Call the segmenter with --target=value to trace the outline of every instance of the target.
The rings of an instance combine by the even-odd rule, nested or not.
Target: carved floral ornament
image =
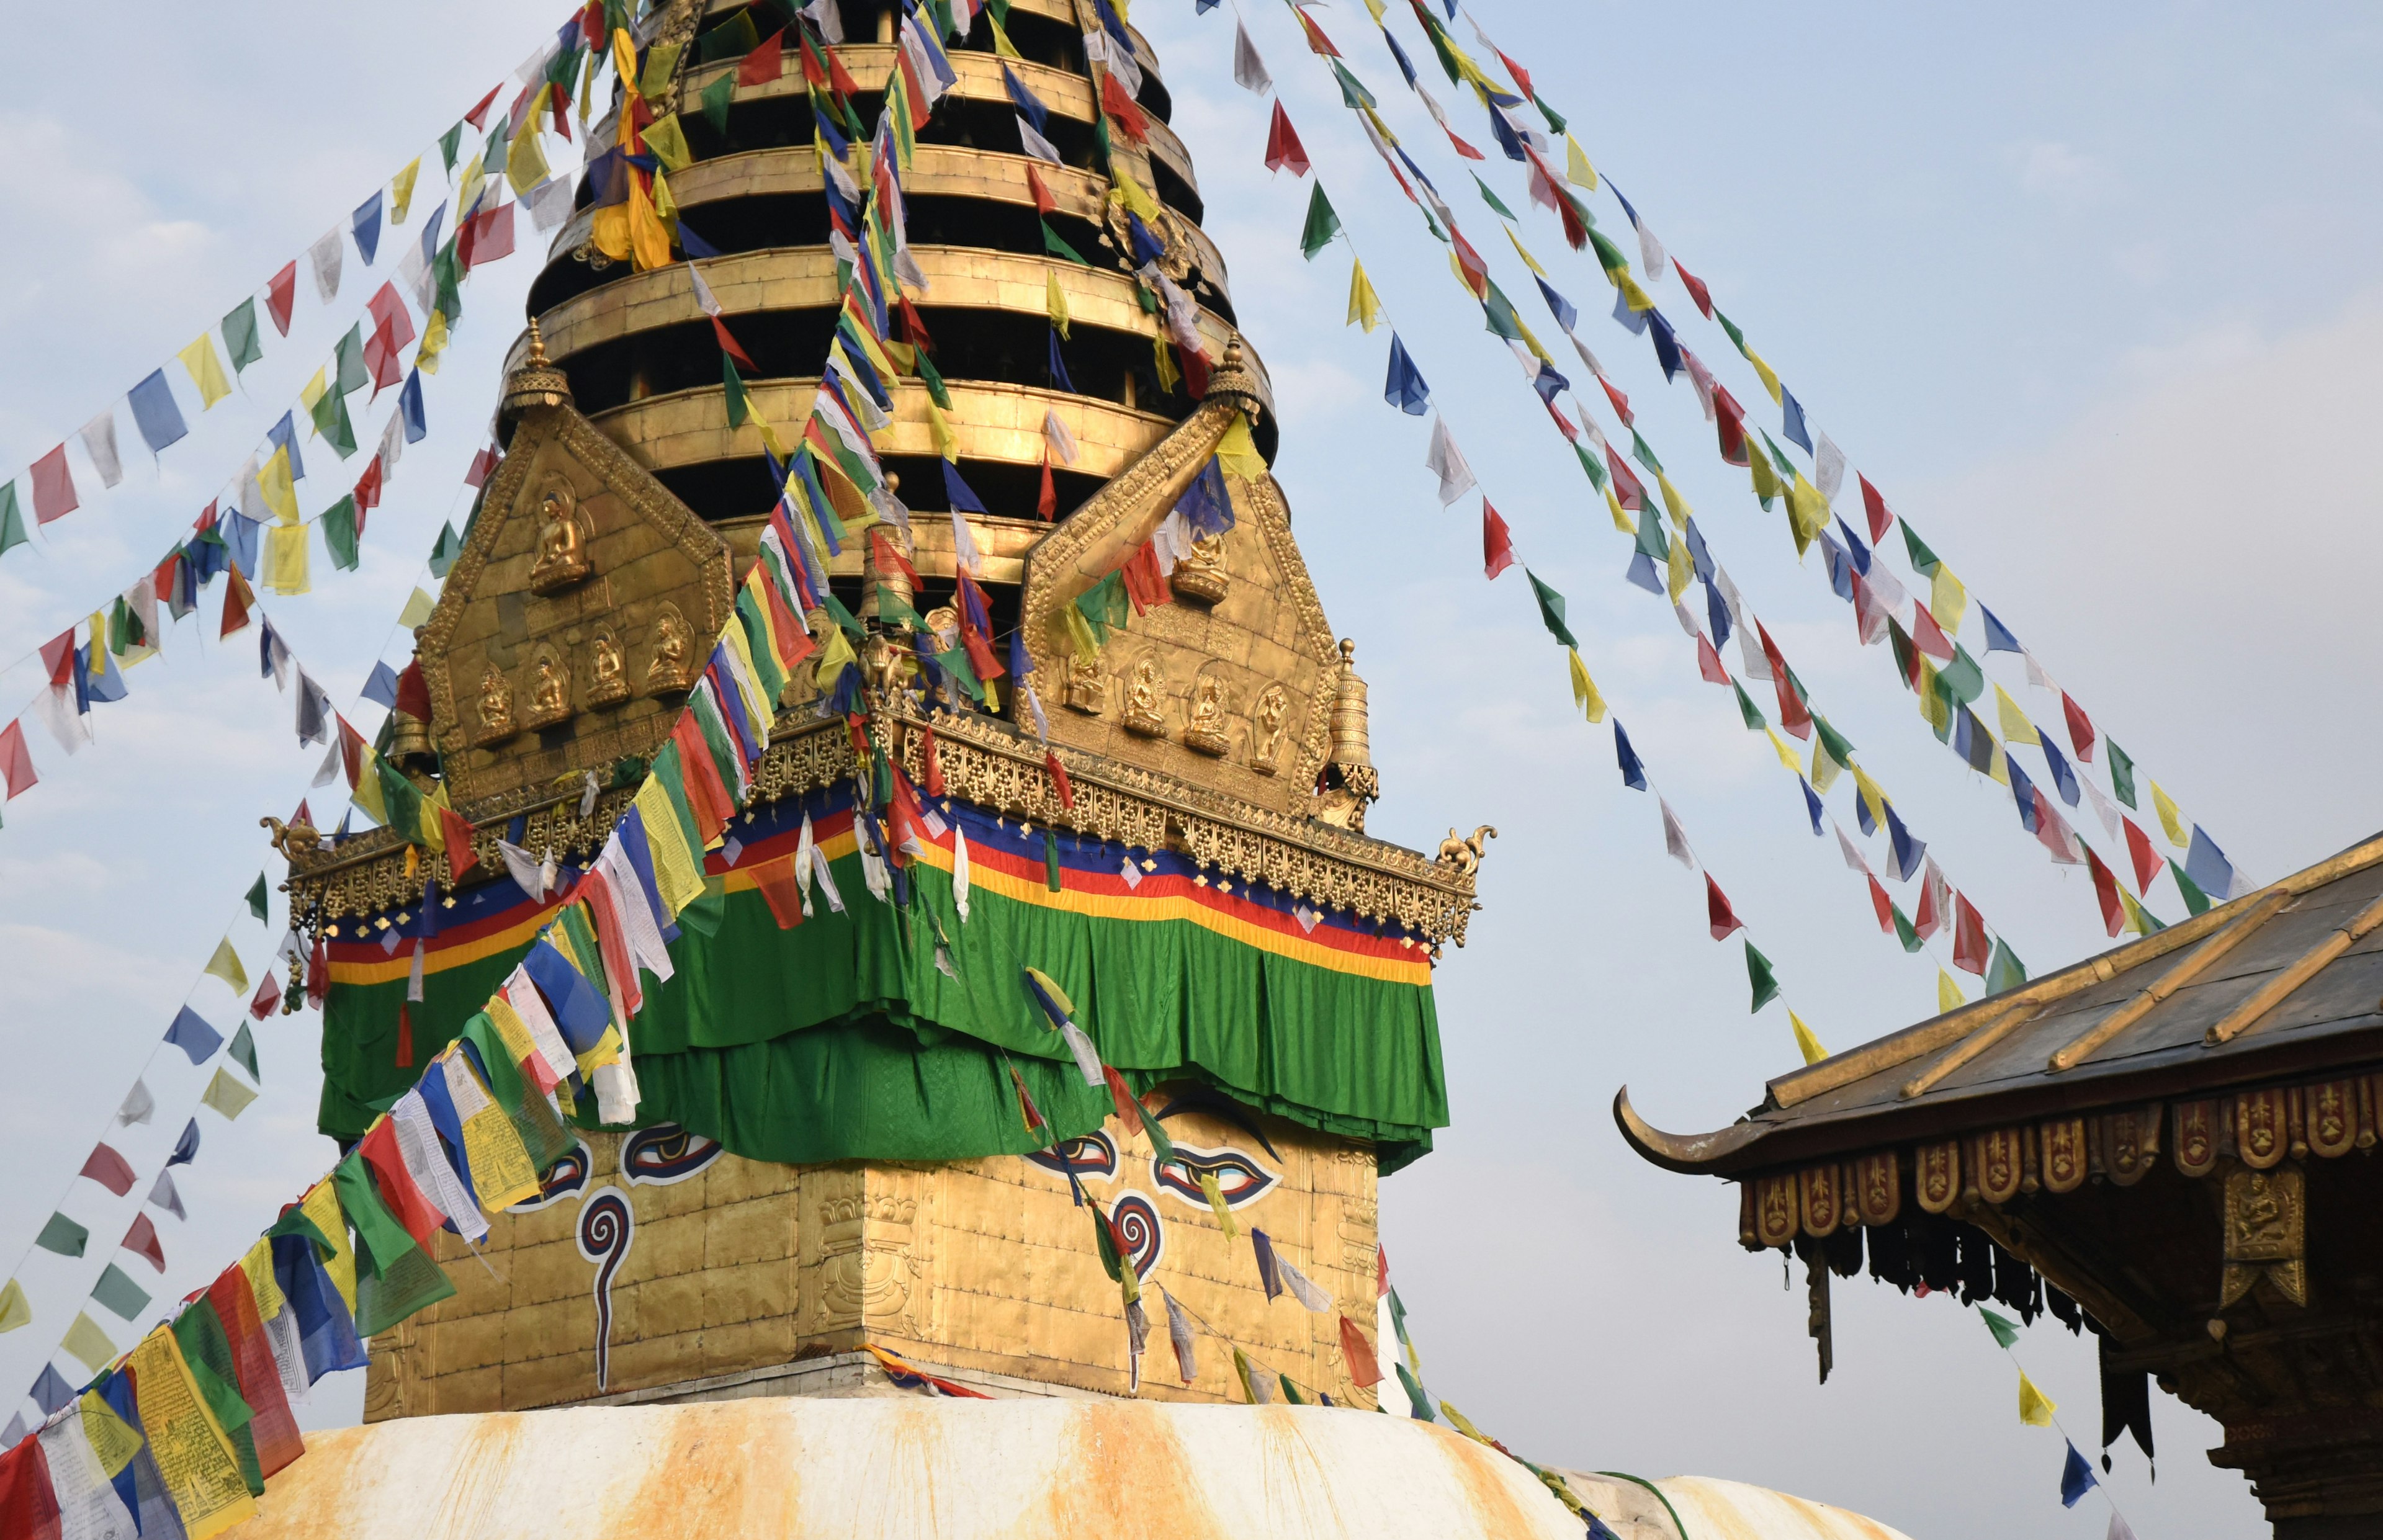
[[[1750,1249],[1789,1246],[1800,1236],[1820,1239],[1843,1227],[1894,1224],[1908,1201],[1928,1214],[1962,1214],[1978,1204],[1998,1207],[2027,1194],[2066,1195],[2094,1180],[2127,1189],[2140,1182],[2164,1154],[2186,1178],[2222,1175],[2227,1270],[2221,1291],[2226,1303],[2238,1299],[2264,1275],[2293,1303],[2305,1302],[2303,1167],[2310,1158],[2334,1159],[2376,1147],[2383,1124],[2383,1074],[2369,1074],[2018,1123],[1797,1168],[1741,1176],[1740,1242]]]

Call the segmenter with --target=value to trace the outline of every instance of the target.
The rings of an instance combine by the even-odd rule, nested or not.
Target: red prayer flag
[[[167,1267],[160,1239],[149,1215],[145,1212],[136,1215],[122,1242],[122,1248],[147,1260],[161,1275]]]
[[[2125,916],[2116,876],[2091,848],[2087,846],[2085,855],[2108,936],[2114,938],[2119,934],[2124,923]]]
[[[1051,776],[1055,790],[1064,808],[1072,810],[1073,805],[1072,786],[1065,770],[1054,752],[1046,749],[1045,760],[1046,770]]]
[[[1674,257],[1673,263],[1674,269],[1690,293],[1698,309],[1709,320],[1712,318],[1713,313],[1710,295],[1707,286],[1685,268]]]
[[[80,1174],[100,1184],[119,1198],[129,1194],[135,1178],[132,1168],[123,1156],[105,1142],[96,1145],[83,1164]]]
[[[2147,894],[2150,882],[2155,879],[2163,869],[2161,857],[2147,834],[2131,819],[2121,815],[2128,847],[2136,878],[2138,893]]]
[[[472,823],[450,807],[440,806],[437,810],[449,864],[451,884],[461,881],[463,875],[475,869],[479,865],[474,840],[474,829]]]
[[[0,1455],[0,1534],[33,1540],[58,1540],[62,1534],[61,1512],[40,1439],[27,1435],[11,1450]]]
[[[385,324],[390,328],[397,347],[401,348],[414,343],[416,334],[408,311],[392,282],[385,282],[368,303],[368,312],[377,324]]]
[[[469,220],[465,229],[466,240],[458,246],[466,269],[512,254],[514,248],[513,203],[507,203],[498,207],[483,210]]]
[[[1443,125],[1444,129],[1453,147],[1462,157],[1476,161],[1483,161],[1487,158],[1480,151],[1456,134],[1453,129]]]
[[[476,130],[485,130],[485,117],[488,108],[493,104],[501,87],[494,87],[471,109],[464,115],[464,119]]]
[[[426,723],[432,720],[433,713],[426,679],[418,658],[409,661],[407,667],[399,673],[395,694],[396,708]]]
[[[65,446],[61,444],[34,463],[31,469],[31,492],[37,522],[45,524],[76,510],[80,503],[67,459]]]
[[[718,839],[735,807],[693,712],[682,711],[670,736],[679,745],[684,795],[698,822],[698,832],[707,848]]]
[[[1644,487],[1619,457],[1609,441],[1606,446],[1606,455],[1616,498],[1627,511],[1640,511],[1644,506]]]
[[[1037,504],[1037,513],[1045,521],[1052,520],[1056,514],[1056,487],[1047,447],[1046,447],[1041,469],[1040,488]]]
[[[1868,880],[1874,909],[1882,932],[1894,935],[1895,928],[1891,899],[1875,875],[1870,873]]]
[[[1377,1299],[1386,1296],[1389,1289],[1389,1275],[1386,1247],[1377,1244]]]
[[[759,367],[736,341],[720,316],[710,317],[720,348],[747,371],[758,376],[760,372]]]
[[[1492,48],[1525,97],[1536,100],[1536,92],[1529,76],[1512,57]]]
[[[1716,384],[1713,388],[1716,425],[1720,454],[1727,464],[1747,468],[1749,451],[1745,429],[1743,408],[1731,397],[1726,388]]]
[[[1954,645],[1942,629],[1926,604],[1914,600],[1915,621],[1912,635],[1914,646],[1920,652],[1946,662],[1952,661],[1956,656]]]
[[[1312,50],[1321,55],[1338,58],[1343,56],[1304,9],[1294,6],[1294,15],[1298,18]]]
[[[794,929],[802,922],[802,893],[793,869],[793,856],[789,855],[747,869],[757,888],[760,891],[777,926],[782,930]]]
[[[274,976],[268,970],[262,979],[249,1006],[249,1013],[253,1019],[260,1021],[266,1019],[280,1002],[280,987]]]
[[[1920,897],[1913,918],[1915,932],[1923,940],[1932,938],[1945,923],[1944,903],[1940,896],[1940,879],[1932,862],[1921,886]]]
[[[1712,938],[1717,941],[1724,940],[1732,933],[1743,928],[1743,923],[1735,914],[1729,902],[1708,872],[1706,879],[1708,893],[1709,925]]]
[[[1514,562],[1509,529],[1505,522],[1485,497],[1483,502],[1483,529],[1485,574],[1488,579],[1493,580]]]
[[[1488,277],[1486,264],[1467,240],[1451,227],[1450,233],[1451,246],[1463,280],[1477,300],[1487,300]]]
[[[1265,163],[1269,170],[1278,172],[1287,167],[1296,176],[1306,176],[1310,169],[1310,160],[1278,97],[1274,105],[1266,149]]]
[[[1359,1328],[1344,1314],[1338,1320],[1342,1354],[1353,1384],[1361,1387],[1373,1386],[1381,1380],[1381,1372],[1371,1345]]]
[[[38,782],[26,742],[20,719],[10,721],[5,730],[0,730],[0,776],[5,776],[6,799],[12,799]]]
[[[444,1222],[444,1216],[413,1181],[402,1162],[392,1123],[385,1116],[377,1120],[357,1147],[377,1180],[380,1198],[418,1245],[426,1246]]]
[[[883,527],[871,527],[870,536],[878,573],[882,574],[900,573],[905,575],[914,593],[920,588],[920,579],[915,568],[891,542]]]
[[[1176,351],[1188,392],[1193,400],[1204,400],[1207,392],[1211,371],[1211,362],[1204,349],[1188,350],[1176,343]]]
[[[1617,414],[1624,425],[1635,426],[1635,419],[1627,397],[1600,376],[1599,383]]]
[[[759,86],[777,80],[784,75],[783,46],[784,28],[764,40],[742,60],[735,74],[739,86]]]
[[[945,787],[940,761],[939,746],[932,726],[921,729],[921,750],[924,774],[923,782],[926,793],[932,798],[942,798],[945,794]]]
[[[1800,691],[1794,682],[1785,660],[1759,620],[1756,626],[1761,647],[1772,671],[1783,727],[1798,740],[1809,739],[1811,729],[1811,717]]]
[[[2063,709],[2076,758],[2081,762],[2091,763],[2096,738],[2094,729],[2083,711],[2067,693],[2063,691]]]
[[[1700,677],[1709,684],[1727,684],[1732,682],[1722,662],[1710,639],[1700,632],[1698,640],[1698,662]]]
[[[290,1465],[305,1451],[244,1269],[237,1264],[227,1269],[206,1291],[232,1349],[238,1391],[253,1413],[248,1426],[262,1474],[269,1477]]]
[[[934,345],[920,314],[908,297],[905,296],[898,300],[895,310],[900,321],[904,340],[931,354],[934,351]],[[1039,188],[1040,183],[1030,165],[1027,172]],[[1049,199],[1047,189],[1041,192],[1041,199]]]
[[[1880,541],[1895,518],[1883,497],[1867,478],[1858,473],[1872,543]]]
[[[305,990],[308,1004],[318,1010],[326,1004],[330,980],[327,942],[319,932],[315,939],[308,962]]]
[[[1117,1118],[1130,1130],[1138,1128],[1140,1125],[1136,1101],[1123,1078],[1114,1067],[1104,1065],[1103,1069]]]
[[[376,400],[380,391],[401,382],[403,376],[400,344],[389,321],[384,317],[377,325],[364,346],[364,361],[374,387],[370,400]]]
[[[228,567],[226,573],[228,581],[222,609],[219,639],[226,638],[247,627],[253,598],[248,585],[236,567]]]
[[[1991,950],[1982,918],[1963,893],[1955,893],[1954,966],[1982,977],[1987,969]]]
[[[468,487],[476,489],[482,487],[500,462],[500,458],[493,447],[485,448],[475,457],[468,469],[465,483]]]
[[[363,535],[367,516],[380,500],[383,482],[383,460],[377,452],[353,489],[357,518],[356,524],[358,536]]]
[[[832,87],[839,98],[848,98],[859,93],[861,88],[845,67],[836,49],[827,45],[824,49]]]
[[[288,334],[294,302],[297,265],[293,259],[269,281],[267,296],[267,309],[278,333],[285,338]]]
[[[1146,142],[1148,126],[1146,117],[1137,104],[1128,96],[1116,77],[1104,70],[1101,87],[1101,105],[1103,112],[1114,120],[1136,142]]]

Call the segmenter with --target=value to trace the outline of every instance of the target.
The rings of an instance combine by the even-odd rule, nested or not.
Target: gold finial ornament
[[[523,415],[533,409],[562,407],[574,403],[570,378],[549,360],[538,321],[534,315],[528,321],[527,348],[520,366],[509,375],[499,406],[499,436],[500,443],[510,443],[512,433]]]
[[[1368,721],[1368,686],[1353,669],[1354,640],[1344,638],[1340,643],[1341,668],[1330,718],[1331,754],[1319,779],[1314,816],[1323,822],[1362,833],[1365,806],[1379,796],[1378,776],[1370,760]]]
[[[1476,872],[1486,851],[1486,841],[1497,837],[1499,832],[1494,826],[1483,825],[1477,827],[1471,836],[1460,839],[1452,826],[1437,851],[1438,864],[1454,867],[1461,875],[1470,876]]]

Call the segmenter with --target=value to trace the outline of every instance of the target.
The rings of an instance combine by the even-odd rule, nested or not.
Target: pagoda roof
[[[1624,1137],[1648,1161],[1675,1171],[1728,1177],[1910,1141],[1942,1140],[2029,1119],[2073,1115],[2291,1078],[2339,1073],[2383,1059],[2383,835],[2169,929],[1770,1080],[1762,1103],[1728,1127],[1685,1136],[1655,1128],[1635,1112],[1626,1085],[1616,1095],[1613,1113]]]

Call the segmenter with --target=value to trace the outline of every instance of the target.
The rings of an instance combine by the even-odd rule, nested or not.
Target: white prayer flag
[[[80,428],[79,436],[105,487],[113,488],[122,481],[123,473],[117,447],[115,413],[112,405]]]
[[[1438,476],[1439,484],[1438,496],[1444,507],[1451,504],[1465,492],[1477,486],[1477,482],[1442,418],[1436,414],[1426,465]]]

